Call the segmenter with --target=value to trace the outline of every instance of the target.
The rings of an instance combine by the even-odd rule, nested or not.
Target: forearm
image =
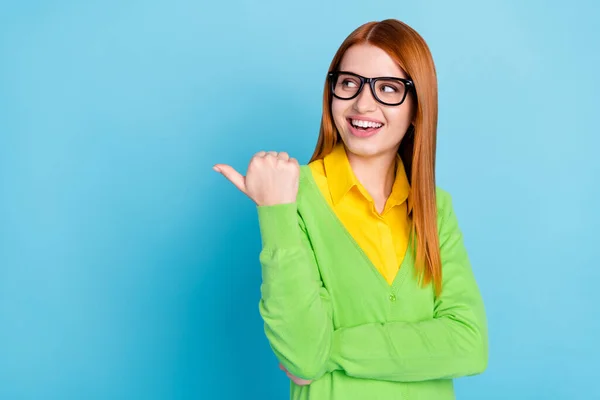
[[[485,326],[485,317],[482,309],[474,311],[469,319],[460,318],[456,319],[451,316],[418,322],[391,322],[383,324],[368,324],[336,330],[333,337],[333,347],[328,370],[342,369],[347,375],[362,378],[398,381],[416,381],[453,378],[481,373],[486,368],[488,355],[487,331]]]

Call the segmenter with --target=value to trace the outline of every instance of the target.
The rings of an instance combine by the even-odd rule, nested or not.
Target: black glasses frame
[[[328,77],[332,94],[335,97],[342,100],[351,100],[357,97],[363,89],[365,83],[369,84],[373,97],[381,104],[389,106],[400,106],[405,100],[409,91],[410,90],[414,90],[414,85],[413,80],[395,77],[381,77],[369,78],[347,71],[333,71],[328,73]],[[380,80],[394,80],[404,83],[405,89],[402,99],[397,103],[388,103],[383,101],[376,96],[375,83]],[[352,96],[348,98],[339,96],[335,94],[335,86],[337,78],[340,74],[349,75],[356,77],[360,80],[360,85],[356,93]]]

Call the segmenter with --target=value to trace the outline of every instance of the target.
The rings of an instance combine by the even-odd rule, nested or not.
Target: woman
[[[317,146],[309,164],[301,166],[285,152],[260,152],[252,158],[245,178],[228,165],[218,164],[214,167],[256,203],[263,246],[260,256],[263,274],[260,309],[268,339],[281,367],[291,379],[291,398],[320,400],[377,399],[454,399],[452,378],[481,373],[487,367],[488,349],[486,320],[483,303],[473,275],[449,195],[435,186],[435,157],[437,114],[437,83],[433,61],[425,41],[410,27],[396,19],[364,24],[346,39],[333,59],[325,86],[323,114]]]

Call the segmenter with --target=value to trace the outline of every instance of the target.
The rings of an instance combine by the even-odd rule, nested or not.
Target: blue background
[[[217,162],[229,163],[244,172],[252,153],[263,149],[286,150],[305,164],[317,140],[323,81],[332,56],[347,34],[364,22],[392,17],[406,21],[423,35],[432,50],[439,74],[440,106],[437,183],[451,193],[488,311],[490,334],[490,366],[484,375],[456,380],[459,399],[600,399],[598,338],[600,333],[595,291],[599,283],[597,240],[600,212],[597,114],[599,106],[599,4],[592,1],[384,1],[218,2],[170,0],[79,2],[3,1],[0,16],[0,399],[284,399],[289,386],[267,344],[258,312],[260,242],[254,205],[210,167]]]

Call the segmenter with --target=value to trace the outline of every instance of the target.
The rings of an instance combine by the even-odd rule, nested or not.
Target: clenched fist
[[[272,151],[268,152],[261,151],[253,156],[249,164],[246,177],[242,175],[229,165],[221,164],[217,164],[212,168],[224,176],[259,206],[268,206],[295,202],[298,190],[300,169],[297,159],[292,158],[285,152],[276,152]]]

